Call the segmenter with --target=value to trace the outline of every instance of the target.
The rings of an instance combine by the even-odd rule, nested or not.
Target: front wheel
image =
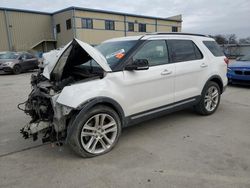
[[[13,73],[16,74],[20,74],[22,71],[22,69],[20,65],[15,65],[13,68]]]
[[[77,117],[72,128],[72,134],[69,135],[68,142],[69,145],[75,152],[83,157],[92,157],[104,154],[110,151],[117,143],[121,133],[121,123],[120,119],[118,115],[112,108],[102,105],[98,105],[90,110],[81,117]]]
[[[207,83],[202,92],[201,99],[200,101],[195,107],[196,112],[202,115],[208,115],[212,114],[216,111],[218,107],[220,102],[220,98],[221,92],[220,88],[217,83],[211,81]]]

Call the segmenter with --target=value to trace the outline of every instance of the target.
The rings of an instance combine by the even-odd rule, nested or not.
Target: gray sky
[[[116,11],[130,13],[161,17],[166,17],[181,14],[183,15],[183,32],[191,32],[205,34],[230,34],[235,33],[240,38],[250,36],[250,0],[177,0],[87,0],[89,1],[83,0],[0,0],[0,7],[16,8],[41,11],[51,12],[71,6],[77,6],[82,7]]]

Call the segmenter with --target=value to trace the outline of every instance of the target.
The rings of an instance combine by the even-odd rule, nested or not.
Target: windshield
[[[95,47],[98,51],[102,53],[102,54],[106,59],[108,63],[112,70],[117,64],[118,64],[120,60],[124,58],[128,51],[136,44],[137,40],[132,40],[134,41],[123,41],[109,42],[103,43]]]
[[[241,61],[250,61],[250,54],[244,56],[238,59]]]
[[[8,53],[0,54],[0,59],[18,59],[16,58],[20,55],[19,54],[11,52],[6,52]]]

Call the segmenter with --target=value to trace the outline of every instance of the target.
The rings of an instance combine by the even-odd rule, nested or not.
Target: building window
[[[114,21],[108,20],[106,20],[105,23],[105,29],[108,30],[115,30],[115,25]]]
[[[66,20],[66,29],[69,30],[72,28],[71,21],[71,19],[67,19],[69,20]]]
[[[146,24],[139,23],[139,32],[146,32]]]
[[[172,32],[178,32],[178,27],[174,26],[172,28]]]
[[[93,20],[89,18],[82,18],[82,28],[93,29]]]
[[[128,31],[134,31],[134,23],[130,22],[128,24]]]
[[[61,24],[56,24],[56,32],[59,33],[61,32],[60,25]]]

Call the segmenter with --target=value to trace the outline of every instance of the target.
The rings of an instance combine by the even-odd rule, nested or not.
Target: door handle
[[[202,68],[208,67],[208,65],[204,63],[203,63],[199,66]]]
[[[173,72],[166,69],[162,72],[161,71],[161,75],[168,75],[172,73]]]

